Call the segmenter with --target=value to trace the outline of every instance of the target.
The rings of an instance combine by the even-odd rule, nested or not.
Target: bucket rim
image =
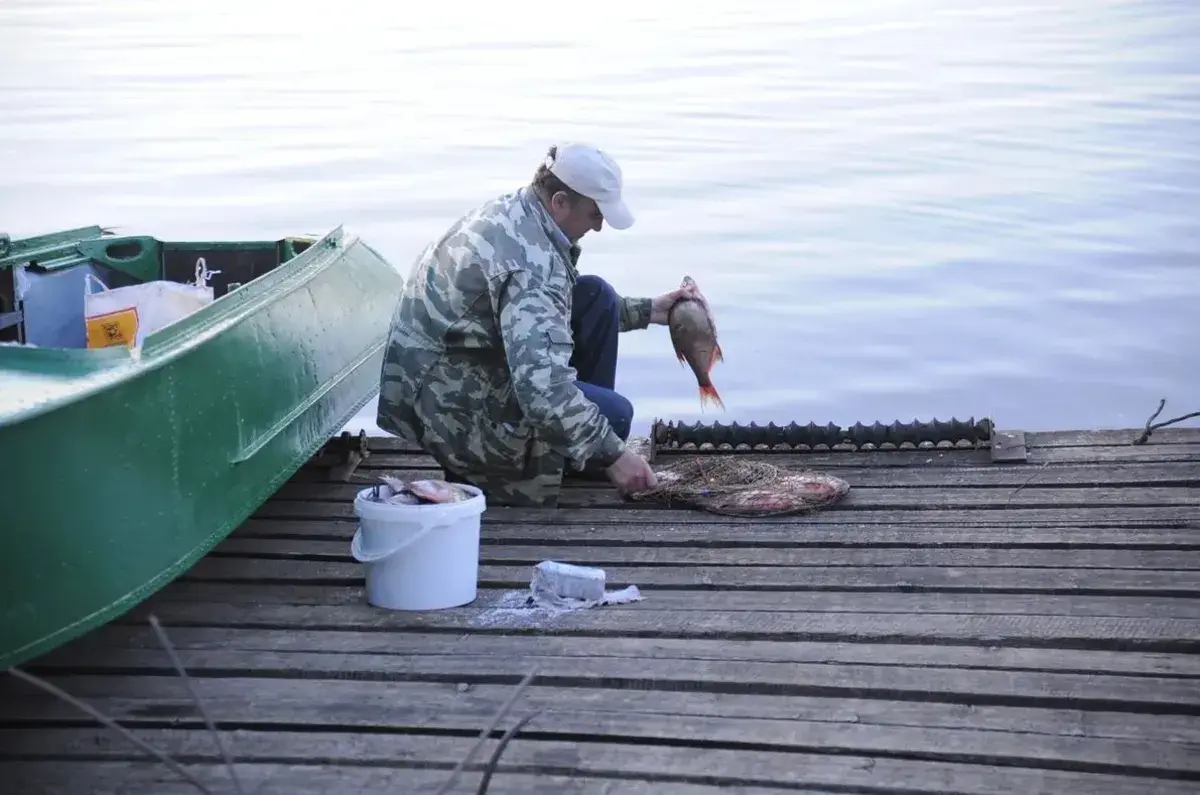
[[[396,503],[381,503],[368,498],[377,486],[370,486],[360,490],[356,494],[354,501],[355,507],[364,506],[366,510],[385,510],[389,512],[406,512],[412,514],[453,511],[468,509],[484,506],[486,502],[486,496],[481,489],[470,484],[456,483],[454,485],[467,491],[472,495],[469,499],[457,502],[443,503],[429,503],[414,505],[407,505]]]

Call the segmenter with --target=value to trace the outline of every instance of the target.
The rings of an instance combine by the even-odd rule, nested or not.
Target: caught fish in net
[[[710,456],[706,455],[688,459],[656,471],[657,487],[630,495],[633,500],[659,502],[669,505],[680,504],[718,514],[743,517],[763,517],[813,512],[837,503],[850,491],[849,484],[838,477],[810,470],[788,470],[769,463],[740,456]]]

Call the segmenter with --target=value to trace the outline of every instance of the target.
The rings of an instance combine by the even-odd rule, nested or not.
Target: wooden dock
[[[484,517],[480,598],[468,608],[417,614],[391,613],[363,604],[362,568],[349,557],[355,484],[329,483],[312,463],[189,573],[119,620],[24,667],[124,724],[181,763],[216,793],[235,793],[213,738],[146,619],[160,619],[230,748],[246,793],[435,793],[532,667],[539,672],[451,791],[473,794],[500,734],[535,708],[541,710],[505,749],[487,792],[591,795],[824,793],[1019,795],[1197,793],[1200,786],[1200,429],[1165,428],[1136,446],[1137,431],[1027,433],[1024,463],[992,463],[986,449],[772,454],[772,461],[826,468],[853,484],[846,502],[810,517],[746,521],[620,502],[599,484],[573,484],[558,511],[490,508]],[[198,792],[169,768],[72,706],[11,676],[0,678],[0,775],[14,795]],[[544,558],[605,567],[612,588],[636,583],[645,601],[551,616],[517,609],[533,565]],[[374,453],[357,474],[434,468],[421,454]]]

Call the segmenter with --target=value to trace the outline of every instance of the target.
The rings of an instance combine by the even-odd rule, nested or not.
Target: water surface
[[[1171,416],[1200,408],[1200,324],[1194,316],[1200,289],[1200,4],[1160,0],[1006,2],[975,9],[954,0],[769,4],[626,2],[575,11],[563,4],[314,4],[219,0],[198,5],[122,0],[102,4],[48,0],[8,0],[1,8],[0,97],[6,111],[0,129],[0,227],[17,237],[94,222],[170,238],[256,238],[325,231],[344,222],[405,271],[422,246],[474,205],[526,182],[550,142],[589,139],[611,150],[624,168],[636,226],[586,237],[582,270],[604,275],[624,294],[655,295],[693,275],[714,303],[726,358],[713,374],[728,412],[701,414],[693,378],[677,365],[663,327],[624,335],[618,387],[635,402],[641,429],[653,418],[852,422],[990,414],[1008,428],[1139,426],[1164,396]]]

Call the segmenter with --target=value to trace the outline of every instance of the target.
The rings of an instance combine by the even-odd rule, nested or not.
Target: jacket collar
[[[529,213],[539,221],[555,248],[562,254],[568,265],[568,270],[573,281],[578,275],[577,266],[579,257],[581,253],[581,247],[577,244],[572,245],[567,237],[549,214],[547,210],[531,187],[526,185],[517,191],[521,201]]]

